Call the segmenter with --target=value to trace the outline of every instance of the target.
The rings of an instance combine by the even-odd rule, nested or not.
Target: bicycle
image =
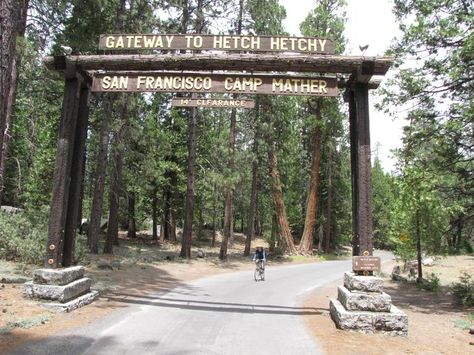
[[[265,269],[264,260],[260,259],[256,261],[256,267],[254,273],[254,278],[256,282],[265,280]]]

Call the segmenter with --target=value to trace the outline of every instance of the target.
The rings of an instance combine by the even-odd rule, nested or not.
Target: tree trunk
[[[278,169],[278,162],[274,144],[270,142],[268,153],[270,165],[270,172],[272,179],[272,195],[275,206],[278,230],[280,234],[283,244],[281,249],[286,251],[291,254],[296,254],[296,249],[294,243],[293,237],[290,230],[283,197],[282,186]]]
[[[416,221],[416,232],[415,230],[416,235],[416,239],[417,259],[417,272],[418,270],[417,279],[417,283],[422,283],[423,281],[422,266],[422,260],[421,239],[421,231],[419,211],[419,207],[417,207],[416,216],[415,215]]]
[[[136,206],[136,196],[135,192],[130,192],[128,196],[128,228],[127,237],[133,239],[137,238],[136,229],[135,204]]]
[[[226,186],[225,208],[223,238],[221,245],[219,257],[222,261],[227,259],[227,251],[229,239],[232,239],[233,225],[233,188],[232,183],[228,182]],[[232,109],[231,114],[229,137],[228,146],[229,157],[228,164],[228,170],[231,175],[235,169],[235,162],[234,158],[235,154],[235,141],[236,119],[236,109]]]
[[[217,205],[218,201],[217,190],[217,185],[214,181],[213,195],[214,194],[213,210],[212,221],[212,226],[213,230],[212,234],[211,247],[213,248],[215,247],[216,233],[217,212]]]
[[[255,203],[255,236],[259,236],[263,235],[263,214],[259,209],[259,194],[258,175],[257,177],[257,185]]]
[[[18,77],[18,68],[20,65],[21,54],[17,52],[17,39],[24,36],[26,28],[27,13],[29,5],[29,0],[2,0],[0,3],[0,205],[3,200],[6,159],[9,149],[12,113],[15,102]]]
[[[322,224],[320,224],[318,230],[318,253],[322,254],[324,252],[323,247],[323,239],[324,237],[323,228]]]
[[[456,224],[457,224],[457,234],[455,246],[456,254],[459,254],[461,249],[462,243],[462,235],[464,224],[463,218],[460,216]]]
[[[318,124],[314,129],[312,137],[312,143],[313,149],[311,171],[309,192],[308,193],[305,222],[303,233],[298,250],[301,254],[305,255],[309,254],[312,255],[313,239],[313,232],[316,221],[317,213],[318,196],[319,174],[321,154],[322,135],[321,130]],[[320,116],[320,110],[319,103],[317,103],[317,112],[316,112],[318,119]]]
[[[186,195],[185,218],[183,230],[181,250],[180,253],[180,257],[185,258],[191,258],[192,230],[193,226],[194,204],[195,178],[196,152],[196,141],[197,119],[197,108],[192,108],[192,114],[189,126],[188,143],[188,165],[187,188]],[[194,98],[197,96],[193,93]]]
[[[158,240],[157,219],[157,207],[158,203],[157,198],[157,189],[154,189],[153,191],[152,202],[152,240]]]
[[[332,177],[333,171],[332,173],[333,157],[333,148],[331,142],[328,147],[328,183],[327,190],[328,188],[327,207],[326,228],[325,249],[325,253],[329,253],[331,248],[332,242],[332,202],[332,195],[333,191],[332,182]]]
[[[271,234],[270,238],[269,247],[269,251],[270,253],[274,253],[275,251],[276,242],[278,234],[278,225],[277,220],[276,213],[277,212],[273,211],[272,216]]]
[[[91,253],[98,254],[98,242],[100,233],[105,185],[107,165],[108,155],[109,135],[109,131],[107,117],[110,117],[112,110],[112,104],[108,98],[106,98],[104,117],[99,130],[99,145],[96,160],[96,166],[94,174],[94,191],[90,215],[88,233],[88,245]]]
[[[84,150],[83,161],[82,165],[81,178],[81,186],[79,200],[79,207],[77,225],[79,229],[81,227],[83,218],[84,218],[83,213],[83,203],[85,195],[85,179],[86,175],[87,153],[87,146]]]
[[[106,237],[106,241],[104,247],[104,253],[109,254],[113,254],[113,245],[118,245],[118,219],[119,203],[121,184],[121,179],[123,160],[123,153],[119,143],[121,143],[124,126],[122,126],[116,136],[114,144],[114,163],[112,169],[109,196],[109,212],[108,225]],[[124,118],[126,111],[126,105],[123,105],[122,113]]]
[[[164,209],[162,215],[162,219],[163,231],[163,235],[161,235],[160,239],[163,243],[164,240],[169,240],[169,218],[170,200],[169,187],[167,187],[163,197],[164,197]]]
[[[169,184],[166,188],[164,195],[164,199],[165,203],[163,215],[163,226],[164,234],[163,238],[172,242],[174,242],[177,240],[176,235],[176,211],[174,205],[174,191],[176,191],[177,185],[177,177],[175,171],[169,171],[166,173],[169,180]],[[177,157],[171,157],[171,159],[175,159]]]
[[[225,189],[225,205],[224,212],[225,210],[224,222],[223,239],[221,245],[219,256],[220,260],[227,260],[227,249],[229,240],[233,241],[233,189],[234,191],[233,183],[227,182]],[[228,152],[229,152],[228,170],[231,177],[235,169],[235,140],[236,120],[237,112],[234,107],[231,112]],[[237,34],[240,35],[242,30],[243,0],[240,0],[239,5],[239,14],[237,26]],[[235,93],[232,98],[236,99],[238,97]]]
[[[254,139],[253,148],[252,174],[251,194],[249,209],[247,229],[247,234],[245,243],[244,256],[250,256],[251,241],[255,236],[255,216],[257,200],[258,168],[258,141],[259,137],[258,132],[258,126],[257,126]]]

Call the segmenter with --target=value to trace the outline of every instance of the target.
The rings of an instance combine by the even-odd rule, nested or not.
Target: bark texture
[[[189,126],[188,141],[188,170],[187,183],[186,198],[185,217],[180,255],[183,258],[191,258],[192,231],[193,227],[194,205],[195,179],[196,151],[196,141],[197,119],[197,108],[192,108],[192,114]]]
[[[314,129],[312,136],[312,145],[313,149],[312,156],[312,160],[310,178],[310,184],[307,201],[305,221],[305,224],[302,236],[298,250],[301,254],[307,254],[312,255],[313,245],[313,233],[316,222],[317,214],[317,208],[319,196],[318,197],[319,174],[321,155],[322,135],[321,128],[318,124]],[[318,119],[321,111],[319,106],[317,106],[316,114],[317,114]]]
[[[104,195],[106,175],[108,155],[109,133],[108,120],[104,119],[101,123],[99,134],[99,146],[96,159],[96,165],[94,175],[94,191],[90,216],[90,222],[88,230],[88,244],[90,252],[94,254],[98,254],[98,243],[100,232]],[[112,110],[110,101],[106,100],[106,108],[105,117],[110,117]]]
[[[285,206],[283,196],[282,185],[278,168],[278,160],[274,145],[270,145],[268,152],[270,167],[270,172],[272,179],[272,194],[275,207],[276,218],[280,240],[284,245],[280,246],[288,253],[293,254],[297,253],[292,234],[290,230]]]

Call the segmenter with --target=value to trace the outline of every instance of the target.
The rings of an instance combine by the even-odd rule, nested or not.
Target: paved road
[[[34,343],[17,350],[13,354],[156,354],[163,355],[208,354],[322,354],[320,345],[306,332],[302,315],[317,314],[324,310],[301,307],[300,303],[305,293],[340,278],[350,267],[350,261],[329,261],[313,264],[267,267],[265,282],[253,281],[253,272],[248,271],[214,276],[187,283],[165,294],[149,295],[138,298],[130,297],[127,301],[130,307],[106,317],[94,325],[70,331],[39,343]]]

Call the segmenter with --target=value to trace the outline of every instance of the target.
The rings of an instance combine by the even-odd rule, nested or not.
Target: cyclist
[[[253,259],[256,263],[261,262],[262,264],[262,268],[266,267],[265,266],[266,258],[266,253],[262,245],[257,245]]]

